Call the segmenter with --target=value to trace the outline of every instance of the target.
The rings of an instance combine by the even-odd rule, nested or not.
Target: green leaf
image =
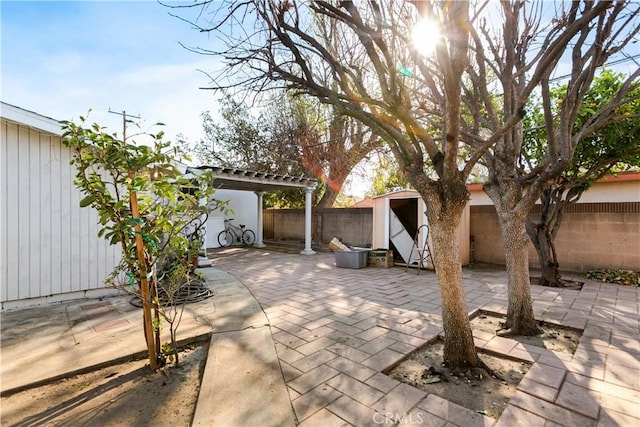
[[[82,199],[79,204],[81,208],[82,207],[86,207],[90,205],[95,201],[95,196],[93,195],[89,195]]]

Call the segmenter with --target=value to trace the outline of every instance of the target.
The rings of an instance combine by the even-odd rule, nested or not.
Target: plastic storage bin
[[[341,251],[334,251],[336,263],[336,266],[342,268],[347,268],[358,269],[363,268],[367,266],[368,256],[369,250],[363,249],[351,249],[351,252]]]

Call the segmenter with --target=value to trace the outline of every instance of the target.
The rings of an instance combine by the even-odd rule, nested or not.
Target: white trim
[[[2,302],[2,312],[35,307],[42,307],[65,302],[83,299],[92,299],[104,297],[119,296],[125,295],[126,294],[114,287],[103,287],[105,288],[90,289],[81,291],[77,291],[41,297],[22,299]]]
[[[255,247],[265,247],[263,240],[263,200],[264,192],[260,191],[256,191],[255,193],[257,196],[257,210],[258,208],[257,214],[258,218],[257,223],[257,229]]]
[[[390,247],[389,241],[390,241],[390,198],[384,198],[384,237],[383,235],[384,241],[384,249],[389,249]]]
[[[7,120],[46,132],[58,136],[62,135],[61,127],[58,121],[52,118],[44,116],[34,112],[9,104],[0,101],[0,116]]]
[[[302,255],[314,255],[316,252],[312,250],[311,239],[312,241],[312,198],[313,188],[306,188],[305,191],[305,249],[299,253]]]
[[[206,165],[207,166],[189,167],[187,171],[193,172],[197,175],[199,171],[208,170],[211,174],[214,180],[214,184],[217,188],[233,190],[254,191],[274,191],[295,188],[313,191],[317,186],[317,180],[312,178],[298,177],[253,171],[241,169]]]

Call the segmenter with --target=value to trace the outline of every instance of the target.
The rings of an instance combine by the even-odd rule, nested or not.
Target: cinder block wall
[[[333,237],[337,237],[344,243],[351,246],[366,246],[371,244],[373,227],[372,218],[372,208],[314,208],[312,231],[314,243],[328,244]],[[305,213],[304,209],[268,209],[264,211],[264,239],[285,240],[295,240],[300,241],[304,240],[304,221]]]
[[[617,268],[640,270],[640,202],[625,202],[621,203],[580,203],[569,206],[556,239],[556,244],[561,270],[584,272],[598,268]],[[365,246],[371,243],[373,225],[371,208],[313,209],[313,238],[316,243],[326,244],[334,237],[338,237],[349,246]],[[493,205],[480,205],[470,207],[470,226],[472,245],[471,253],[472,261],[505,265],[504,247],[497,216]],[[269,209],[264,211],[264,234],[266,239],[303,241],[304,237],[304,209]],[[534,247],[530,243],[529,258],[531,267],[538,267],[539,263]],[[533,220],[539,216],[539,206],[531,213]]]
[[[556,240],[556,248],[561,269],[582,272],[598,268],[616,268],[640,270],[640,202],[628,202],[624,203],[580,203],[569,206],[566,212]],[[472,257],[473,261],[501,264],[505,264],[504,248],[497,215],[493,206],[471,206],[471,221]],[[530,244],[529,259],[531,267],[540,267],[534,247]],[[539,218],[539,206],[531,214],[532,219]]]
[[[325,208],[314,210],[314,229],[321,239],[322,244],[330,242],[333,237],[337,237],[344,243],[351,246],[370,246],[372,242],[373,222],[373,208],[344,208],[338,209]]]
[[[286,240],[293,240],[304,241],[305,217],[305,213],[304,209],[267,209],[263,211],[263,231],[265,239]]]

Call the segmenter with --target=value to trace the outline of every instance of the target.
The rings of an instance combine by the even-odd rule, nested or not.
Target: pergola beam
[[[300,254],[307,255],[315,254],[311,247],[312,209],[312,193],[317,187],[317,180],[309,178],[266,173],[233,168],[206,165],[187,169],[187,173],[191,171],[197,175],[197,171],[207,170],[212,174],[214,181],[214,187],[219,189],[245,191],[254,191],[258,197],[258,228],[257,245],[263,245],[263,226],[262,203],[264,193],[283,190],[298,189],[305,191],[305,248]]]

